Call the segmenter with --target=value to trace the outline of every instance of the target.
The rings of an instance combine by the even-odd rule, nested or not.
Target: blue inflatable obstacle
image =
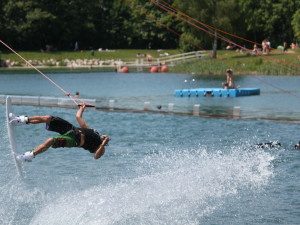
[[[206,97],[210,96],[211,97],[234,97],[245,96],[256,95],[260,95],[260,89],[258,88],[245,88],[231,89],[227,89],[225,90],[221,88],[200,88],[196,89],[186,89],[176,90],[174,91],[174,95],[178,97],[202,97],[200,96]]]

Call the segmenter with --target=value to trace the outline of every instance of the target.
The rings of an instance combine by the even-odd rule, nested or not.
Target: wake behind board
[[[13,125],[9,123],[9,114],[12,113],[13,113],[12,108],[11,98],[8,96],[7,95],[6,102],[6,109],[7,125],[9,141],[10,141],[11,151],[14,159],[18,174],[22,177],[23,177],[22,173],[21,162],[18,162],[16,158],[16,154],[18,154],[16,140],[15,136],[14,127]]]

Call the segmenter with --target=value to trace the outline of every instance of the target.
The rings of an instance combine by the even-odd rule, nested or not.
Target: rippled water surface
[[[146,113],[141,114],[116,112],[109,112],[87,109],[84,115],[86,122],[101,133],[107,133],[112,139],[103,157],[99,160],[94,160],[92,155],[85,150],[76,148],[52,149],[38,156],[30,163],[23,164],[24,179],[18,177],[10,150],[6,128],[5,105],[0,103],[0,126],[0,146],[2,158],[0,164],[0,224],[300,224],[300,151],[291,149],[299,139],[299,125],[294,123],[286,123],[263,120],[240,120],[205,118]],[[299,120],[299,100],[295,97],[285,94],[250,77],[238,78],[237,83],[244,87],[261,87],[261,96],[234,98],[210,98],[186,99],[173,97],[173,91],[188,85],[200,87],[216,87],[223,80],[193,77],[181,74],[140,74],[90,73],[86,74],[50,74],[50,77],[68,91],[74,94],[78,89],[83,97],[97,99],[97,104],[107,106],[110,99],[114,99],[117,107],[124,108],[143,109],[144,101],[149,101],[154,110],[158,104],[165,110],[170,102],[175,103],[174,110],[187,112],[191,111],[194,104],[200,104],[201,113],[216,113],[225,114],[234,106],[240,106],[242,115]],[[61,96],[61,92],[44,78],[33,74],[20,75],[0,75],[0,95]],[[19,152],[24,152],[32,149],[55,134],[45,130],[44,124],[19,126],[15,128]],[[14,105],[15,114],[38,115],[57,115],[75,124],[76,109]],[[299,77],[259,77],[299,96]],[[257,149],[252,145],[268,141],[279,141],[283,147],[271,149]],[[194,78],[197,80],[189,84],[183,82]]]

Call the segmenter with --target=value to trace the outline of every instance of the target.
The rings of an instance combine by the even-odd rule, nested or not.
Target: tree
[[[177,36],[160,24],[155,21],[156,20],[158,21],[174,30],[178,23],[174,18],[151,2],[146,2],[141,4],[139,0],[131,0],[132,3],[148,15],[144,14],[140,11],[132,7],[129,8],[130,12],[130,18],[126,21],[125,25],[127,29],[131,30],[131,33],[127,36],[128,42],[132,47],[136,46],[140,46],[142,48],[177,48],[178,44],[178,36]]]
[[[300,5],[300,1],[282,0],[240,0],[239,3],[241,9],[241,13],[244,15],[248,38],[257,42],[260,42],[265,39],[269,39],[273,43],[278,43],[282,44],[284,41],[293,39],[293,33],[291,25],[292,17],[297,9],[299,9]]]
[[[62,0],[58,1],[40,0],[0,0],[0,25],[1,39],[16,49],[33,50],[44,49],[46,45],[51,45],[59,50],[70,49],[69,45],[79,41],[79,49],[87,49],[99,47],[106,48],[175,48],[179,46],[184,51],[199,49],[183,39],[188,39],[204,49],[223,48],[227,43],[215,38],[218,31],[208,29],[199,24],[196,25],[203,27],[207,32],[197,28],[166,12],[147,0],[128,0],[133,4],[140,8],[151,17],[146,16],[123,0]],[[199,21],[227,32],[259,42],[267,38],[273,43],[291,42],[295,36],[299,38],[299,14],[296,10],[300,8],[300,0],[174,0],[164,0],[176,8]],[[184,37],[180,38],[160,24],[154,21],[150,17],[169,27]],[[243,41],[226,36],[239,44],[244,45]],[[162,0],[156,0],[156,2],[163,3]],[[5,49],[2,45],[1,50]],[[192,22],[197,22],[187,19]]]
[[[175,0],[174,5],[177,8],[181,11],[200,22],[220,29],[226,31],[230,33],[234,31],[233,25],[239,16],[235,0],[193,0],[186,2],[179,0]],[[189,25],[185,22],[181,23],[183,35],[191,37],[191,39],[195,40],[199,39],[196,42],[200,44],[200,46],[206,49],[211,49],[212,45],[214,45],[216,50],[217,42],[215,30],[206,28],[201,25],[196,23],[195,21],[190,21],[207,30],[207,32]],[[180,39],[180,46],[186,46],[182,42],[186,40]],[[193,49],[197,49],[194,46]],[[182,49],[185,51],[186,49]]]
[[[295,36],[299,41],[300,39],[300,10],[299,8],[293,16],[292,24],[295,35]]]
[[[84,47],[94,44],[102,30],[96,29],[101,27],[101,13],[103,12],[102,1],[70,0],[53,1],[41,0],[33,0],[21,1],[7,0],[7,2],[2,5],[3,13],[3,24],[5,24],[3,31],[7,40],[12,40],[15,47],[23,49],[36,49],[45,48],[46,44],[52,45],[59,48],[64,49],[68,48],[70,42],[80,41]]]

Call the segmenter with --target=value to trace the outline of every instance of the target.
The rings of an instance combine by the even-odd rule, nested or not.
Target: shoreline
[[[42,71],[55,73],[64,72],[115,72],[115,69],[121,70],[122,67],[128,67],[130,72],[150,72],[150,67],[159,67],[163,65],[168,65],[168,73],[179,73],[195,75],[224,75],[227,68],[232,68],[234,71],[234,75],[265,75],[300,76],[299,66],[300,68],[300,49],[296,51],[290,51],[286,53],[278,51],[274,51],[265,57],[250,54],[247,52],[238,52],[219,49],[217,59],[212,59],[208,53],[199,51],[187,53],[181,53],[177,50],[165,50],[163,54],[154,50],[148,50],[141,57],[139,53],[145,51],[136,49],[138,50],[119,50],[107,53],[96,53],[92,56],[89,51],[79,52],[63,52],[51,53],[21,52],[29,63]],[[31,66],[11,53],[7,54],[2,53],[0,56],[5,67],[0,67],[0,73],[27,73],[33,69]],[[168,56],[165,56],[166,52],[168,52]]]
[[[82,66],[82,67],[71,68],[69,67],[58,67],[44,66],[39,67],[35,67],[42,72],[49,73],[87,73],[100,72],[123,73],[120,71],[116,72],[113,67],[93,67],[91,68]],[[194,72],[183,70],[179,70],[179,71],[174,68],[169,66],[169,70],[166,72],[155,72],[154,74],[162,74],[166,73],[181,74],[185,74],[193,76],[224,76],[226,72],[222,71],[215,71],[212,73],[211,71],[203,72]],[[0,67],[0,76],[3,74],[28,74],[34,72],[38,72],[34,68],[28,67],[16,67],[6,68]],[[286,73],[280,74],[269,74],[261,73],[257,71],[249,71],[249,73],[242,73],[235,71],[235,76],[260,76],[258,75],[265,76],[300,76],[300,74],[290,74]],[[129,68],[129,73],[149,73],[153,74],[150,70],[150,68],[145,68],[141,71],[137,68]]]

